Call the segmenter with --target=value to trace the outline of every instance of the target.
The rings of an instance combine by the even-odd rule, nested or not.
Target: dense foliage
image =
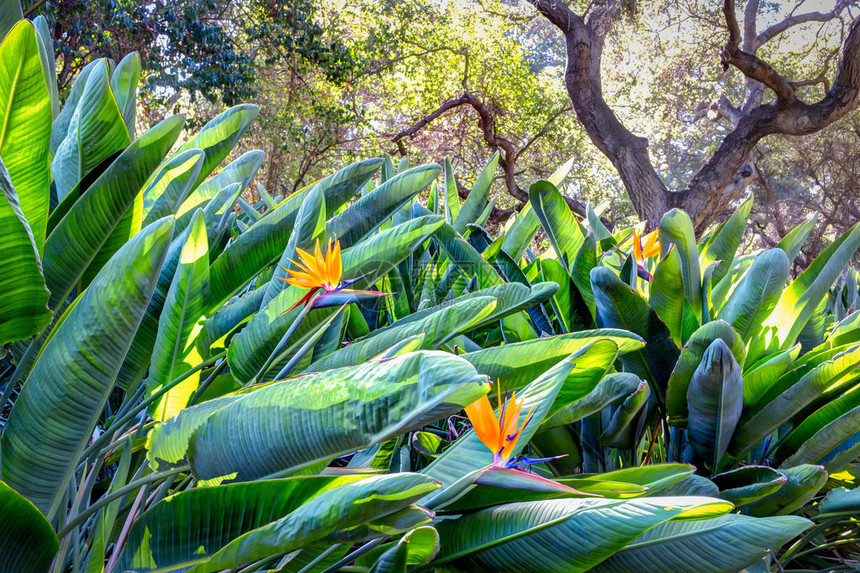
[[[744,255],[738,251],[752,205],[748,200],[725,222],[697,242],[688,214],[673,209],[650,236],[640,237],[642,226],[609,231],[591,206],[583,219],[573,215],[558,188],[573,163],[530,185],[528,204],[493,235],[485,227],[494,204],[491,188],[498,155],[476,174],[466,201],[460,201],[452,163],[396,166],[387,156],[350,164],[285,197],[262,190],[253,204],[242,194],[265,159],[257,149],[225,161],[259,114],[256,105],[237,105],[218,115],[179,146],[185,118],[177,114],[146,128],[136,124],[139,57],[92,61],[77,77],[64,104],[59,103],[44,20],[15,23],[0,45],[0,228],[4,266],[0,315],[0,570],[17,571],[512,571],[632,571],[849,570],[858,554],[860,426],[860,326],[858,272],[845,266],[860,247],[860,224],[838,237],[792,281],[789,267],[818,222],[816,216],[790,231],[773,248]],[[298,264],[310,268],[316,245],[332,282],[307,299]],[[513,442],[500,453],[487,448],[494,425],[499,440]],[[539,231],[550,245],[542,254],[532,248]]]

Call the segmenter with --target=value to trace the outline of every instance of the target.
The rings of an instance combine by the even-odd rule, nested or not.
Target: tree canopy
[[[657,3],[520,0],[434,1],[213,0],[140,3],[123,0],[25,2],[26,16],[45,15],[53,25],[61,90],[93,58],[139,51],[143,61],[143,99],[150,114],[187,112],[193,126],[223,105],[251,99],[262,104],[261,117],[246,145],[265,149],[268,157],[258,181],[274,194],[289,194],[346,161],[385,152],[417,163],[451,157],[464,197],[474,176],[495,152],[501,153],[494,184],[498,198],[490,221],[502,222],[526,202],[528,186],[570,160],[574,164],[564,185],[569,206],[584,214],[585,202],[609,201],[606,220],[626,223],[637,217],[655,223],[670,207],[681,206],[692,214],[698,232],[725,218],[747,193],[754,193],[755,242],[771,245],[811,209],[820,210],[823,223],[807,257],[855,220],[857,192],[850,166],[856,163],[857,47],[854,3],[843,0],[822,4],[749,0],[742,5],[714,0]]]

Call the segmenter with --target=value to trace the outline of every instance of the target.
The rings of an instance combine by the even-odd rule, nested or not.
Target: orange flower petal
[[[635,228],[633,231],[633,245],[634,257],[638,260],[643,260],[643,252],[642,248],[639,234]]]
[[[482,443],[495,454],[501,449],[499,423],[497,418],[487,396],[484,395],[475,402],[466,407],[465,411],[470,421],[477,436]]]

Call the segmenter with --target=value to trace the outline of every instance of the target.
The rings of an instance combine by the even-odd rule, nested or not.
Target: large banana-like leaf
[[[708,323],[696,330],[688,339],[673,370],[668,383],[667,398],[667,412],[669,419],[672,424],[684,427],[687,419],[688,388],[695,371],[699,368],[707,350],[715,340],[721,339],[731,351],[736,362],[742,367],[745,359],[745,351],[744,342],[731,326],[719,319]]]
[[[399,342],[419,334],[424,334],[421,343],[422,348],[436,348],[459,333],[467,330],[493,312],[496,307],[496,299],[491,296],[480,296],[418,313],[374,332],[367,336],[355,341],[325,358],[312,364],[306,371],[320,371],[359,364],[383,353]],[[421,315],[412,320],[416,315]]]
[[[744,340],[748,341],[759,334],[763,322],[770,314],[779,299],[789,275],[789,260],[781,249],[772,249],[758,255],[747,272],[734,289],[720,309],[717,315],[720,319],[730,323]]]
[[[860,222],[847,231],[821,252],[807,269],[790,284],[780,297],[773,311],[763,324],[772,339],[774,346],[780,350],[785,350],[793,345],[798,335],[809,320],[822,298],[824,298],[837,277],[860,246]],[[767,346],[768,340],[763,342]]]
[[[13,407],[0,442],[3,480],[33,502],[38,508],[51,517],[58,511],[67,484],[78,463],[78,457],[90,438],[115,382],[115,378],[154,289],[157,276],[171,238],[174,221],[166,218],[152,225],[135,237],[115,255],[67,314],[45,346]]]
[[[546,259],[541,261],[540,265],[541,275],[544,281],[552,281],[559,285],[559,289],[554,294],[550,302],[559,324],[559,326],[563,332],[570,332],[572,329],[572,324],[574,317],[572,315],[573,306],[571,286],[571,279],[568,273],[556,259]]]
[[[605,408],[621,404],[624,400],[636,392],[641,390],[641,386],[645,383],[637,375],[627,372],[606,374],[589,393],[575,402],[564,407],[543,422],[540,429],[544,430],[563,425],[571,424],[591,415],[599,412]]]
[[[489,262],[455,231],[451,225],[443,223],[434,234],[434,238],[447,256],[453,266],[448,268],[456,269],[466,280],[470,280],[473,276],[477,278],[478,288],[485,288],[496,285],[504,284],[504,281]],[[430,214],[428,210],[416,201],[412,207],[412,217],[418,217]]]
[[[163,165],[155,175],[151,184],[143,190],[143,224],[146,225],[162,217],[175,214],[191,189],[197,178],[205,160],[205,153],[198,149],[190,149],[175,156]]]
[[[276,480],[270,480],[191,489],[174,495],[157,504],[135,521],[117,564],[117,570],[124,571],[132,569],[141,573],[148,571],[183,571],[206,560],[234,539],[247,532],[275,521],[296,510],[304,503],[329,490],[362,479],[367,476],[303,476]]]
[[[108,61],[102,58],[89,74],[84,90],[71,118],[66,136],[58,147],[52,161],[52,170],[58,198],[61,202],[89,172],[106,159],[127,146],[131,141],[121,113],[110,86]]]
[[[134,138],[135,134],[137,95],[141,69],[141,60],[138,52],[130,52],[117,65],[110,78],[110,85],[128,132],[130,140]]]
[[[796,452],[786,459],[782,466],[788,468],[802,464],[816,463],[829,453],[856,435],[860,426],[860,404],[830,422],[816,432],[798,448]]]
[[[776,429],[826,392],[831,394],[853,378],[857,363],[860,362],[860,345],[855,345],[809,371],[794,384],[747,418],[743,420],[735,435],[730,453],[735,456],[742,455]]]
[[[19,0],[0,0],[0,41],[4,38],[15,25],[18,22],[23,19],[22,7]]]
[[[798,255],[809,234],[815,228],[820,214],[816,212],[806,221],[798,225],[794,228],[777,244],[776,248],[782,249],[786,254],[790,262],[793,262]]]
[[[730,514],[709,519],[669,522],[657,526],[614,553],[591,570],[596,573],[662,573],[666,571],[722,573],[728,571],[739,571],[761,560],[776,548],[786,543],[812,525],[810,521],[797,516],[771,517],[762,519],[736,514]]]
[[[668,249],[667,253],[657,265],[653,275],[648,302],[668,329],[671,337],[675,344],[680,347],[683,343],[682,339],[684,318],[684,298],[677,295],[684,290],[684,281],[680,256],[677,247],[673,245]]]
[[[731,510],[731,504],[714,498],[687,496],[683,497],[653,497],[622,500],[606,499],[565,499],[515,503],[486,509],[437,524],[441,540],[441,550],[434,562],[440,564],[452,561],[457,570],[472,571],[493,571],[517,573],[581,572],[589,570],[656,526],[670,521],[719,515]]]
[[[60,544],[50,524],[36,507],[28,500],[5,483],[0,480],[0,570],[11,573],[42,573],[47,572]]]
[[[248,327],[236,336],[229,349],[228,360],[238,381],[248,381],[260,374],[281,339],[293,322],[303,312],[299,307],[287,312],[305,294],[304,290],[293,287],[282,291],[262,310],[252,318]],[[354,284],[355,288],[364,288],[388,272],[404,259],[442,223],[442,217],[434,215],[415,219],[388,229],[353,247],[345,250],[342,254],[344,277],[357,278],[369,272],[373,273]],[[326,319],[328,315],[327,311],[315,310],[295,332],[294,338],[302,336]]]
[[[209,276],[208,244],[202,210],[198,210],[193,218],[186,242],[180,254],[178,264],[159,319],[158,330],[148,376],[145,383],[150,395],[168,383],[203,361],[194,343],[202,327],[202,320],[208,306]],[[200,375],[198,371],[163,395],[150,409],[156,420],[162,421],[175,415],[185,407],[198,385]]]
[[[691,377],[687,391],[688,419],[688,434],[690,442],[696,452],[704,461],[706,466],[715,472],[728,447],[729,442],[739,422],[743,405],[743,381],[740,368],[730,349],[722,339],[716,338],[706,350],[701,362]]]
[[[510,227],[506,229],[501,249],[509,254],[514,260],[519,261],[523,256],[526,250],[531,244],[536,234],[540,227],[540,221],[530,203],[527,203],[523,209],[513,217],[515,217]]]
[[[361,239],[380,227],[386,220],[438,177],[441,169],[436,163],[413,168],[399,174],[365,195],[341,213],[337,215],[328,222],[326,229],[327,236],[338,239],[344,248],[357,244]]]
[[[3,238],[3,246],[0,252],[3,256],[4,271],[0,279],[0,292],[4,293],[4,299],[0,314],[0,345],[13,341],[25,339],[36,334],[50,322],[51,314],[47,307],[49,292],[45,286],[39,254],[31,230],[25,217],[21,210],[19,200],[8,173],[0,158],[0,234]]]
[[[282,254],[291,235],[298,212],[310,188],[286,200],[263,217],[231,244],[212,265],[212,307],[217,308],[237,292],[264,268],[278,259]],[[370,160],[353,164],[316,184],[324,193],[327,215],[336,211],[366,183],[379,167],[379,160]]]
[[[800,345],[796,345],[792,349],[767,357],[744,373],[743,382],[744,406],[749,407],[759,402],[772,386],[777,379],[790,367],[797,357],[800,351]]]
[[[17,193],[21,211],[30,226],[35,246],[40,257],[44,246],[50,194],[49,145],[50,141],[51,103],[43,76],[37,31],[29,21],[21,21],[13,27],[0,46],[0,157],[6,168]],[[0,19],[5,19],[5,13]]]
[[[44,16],[40,15],[33,19],[33,24],[37,29],[40,42],[40,55],[42,62],[42,69],[51,102],[52,112],[52,119],[56,118],[60,112],[55,53],[51,33],[48,22]],[[16,5],[18,0],[10,0]],[[0,39],[4,34],[0,32]]]
[[[758,517],[763,517],[775,515],[787,515],[795,512],[811,500],[827,482],[828,474],[822,466],[805,464],[779,471],[786,478],[786,482],[775,492],[748,506],[746,510],[749,514]]]
[[[400,511],[407,510],[412,503],[438,487],[438,483],[423,475],[412,473],[403,473],[371,477],[335,488],[322,493],[281,519],[238,537],[207,561],[191,569],[191,573],[212,573],[233,567],[271,555],[294,551],[343,530],[363,530],[361,526],[373,523],[388,516],[396,517]],[[386,535],[384,526],[375,536]]]
[[[46,241],[43,268],[47,285],[51,292],[49,307],[55,309],[64,301],[99,251],[138,194],[144,180],[158,164],[180,133],[185,119],[181,116],[171,116],[145,133],[129,146],[87,190],[60,222]]]
[[[102,65],[102,60],[98,59],[92,61],[83,67],[75,78],[70,91],[64,105],[55,119],[51,127],[50,157],[54,156],[59,146],[67,135],[70,123],[85,88],[89,75],[97,66]]]
[[[147,458],[153,468],[160,471],[188,463],[186,457],[189,440],[194,432],[198,428],[215,412],[238,400],[246,393],[256,389],[252,388],[243,390],[217,398],[183,409],[176,416],[156,425],[147,436],[146,446],[147,450]]]
[[[618,347],[613,340],[596,340],[558,363],[528,385],[517,396],[524,401],[517,427],[521,427],[531,411],[533,420],[525,426],[514,450],[510,454],[515,457],[527,443],[545,418],[587,395],[594,387],[617,356]],[[450,486],[466,475],[492,463],[493,455],[480,441],[474,432],[469,432],[448,449],[422,472],[440,481],[444,487]]]
[[[547,181],[539,181],[532,184],[529,191],[530,202],[547,235],[559,261],[570,272],[580,247],[585,239],[585,231],[582,226],[573,215],[562,196],[553,184]]]
[[[223,189],[235,183],[240,183],[242,190],[247,186],[258,170],[265,156],[264,152],[260,150],[253,150],[244,154],[229,164],[216,175],[206,180],[200,184],[192,183],[192,190],[186,197],[175,211],[177,218],[177,232],[180,232],[186,228],[195,210],[200,207],[208,207],[209,202],[216,198]],[[155,181],[154,177],[150,177],[147,187]],[[175,153],[173,158],[178,157]]]
[[[648,303],[619,278],[611,269],[604,267],[596,267],[591,272],[591,279],[597,310],[597,327],[602,328],[615,328],[627,330],[641,337],[647,343],[643,349],[627,353],[620,358],[630,371],[653,384],[660,393],[665,393],[667,384],[679,354],[678,349],[672,341],[669,331]]]
[[[663,216],[659,226],[659,235],[661,246],[661,257],[665,257],[672,244],[676,246],[681,262],[685,299],[689,301],[697,317],[701,318],[701,310],[702,280],[698,253],[693,226],[690,218],[685,212],[678,209],[673,209]]]
[[[753,201],[752,196],[738,207],[731,217],[719,226],[713,233],[706,243],[699,258],[701,273],[712,263],[716,261],[724,261],[715,270],[712,278],[713,284],[719,283],[727,273],[731,266],[744,232]]]
[[[457,184],[450,159],[446,157],[444,167],[444,194],[446,207],[445,211],[446,221],[449,224],[453,224],[457,217],[461,208],[461,205],[458,193]]]
[[[191,436],[188,455],[193,470],[200,479],[226,478],[238,481],[246,481],[272,474],[299,470],[314,463],[365,448],[457,412],[489,391],[488,381],[463,359],[438,352],[416,352],[386,361],[365,363],[359,366],[305,375],[298,378],[274,383],[249,394],[211,415]]]
[[[468,225],[476,222],[487,204],[492,183],[495,174],[499,159],[499,152],[496,152],[485,167],[483,168],[471,189],[468,196],[462,205],[457,216],[453,221],[452,225],[456,231],[462,235],[465,235]]]
[[[259,112],[259,106],[251,104],[240,104],[226,110],[214,118],[203,127],[199,133],[184,144],[173,154],[172,158],[190,149],[198,149],[203,151],[206,155],[203,165],[192,188],[197,187],[230,152],[250,125],[256,118]]]
[[[617,344],[619,354],[642,348],[645,344],[639,337],[623,330],[603,329],[578,332],[492,347],[462,355],[467,360],[482,374],[499,383],[506,392],[520,389],[534,380],[562,359],[597,340],[606,339],[611,340]]]

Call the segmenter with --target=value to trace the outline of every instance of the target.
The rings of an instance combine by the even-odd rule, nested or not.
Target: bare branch
[[[778,23],[771,26],[759,34],[756,39],[756,43],[755,48],[759,47],[790,28],[797,25],[810,22],[826,22],[838,16],[841,12],[847,8],[850,3],[848,0],[838,0],[833,10],[824,13],[820,12],[814,12],[803,14],[790,16]]]
[[[729,33],[729,37],[720,55],[724,70],[727,70],[730,65],[734,66],[748,77],[762,83],[773,90],[779,99],[788,102],[794,100],[794,88],[791,83],[780,75],[768,64],[753,54],[740,49],[740,30],[735,13],[735,0],[725,0],[723,10]]]

